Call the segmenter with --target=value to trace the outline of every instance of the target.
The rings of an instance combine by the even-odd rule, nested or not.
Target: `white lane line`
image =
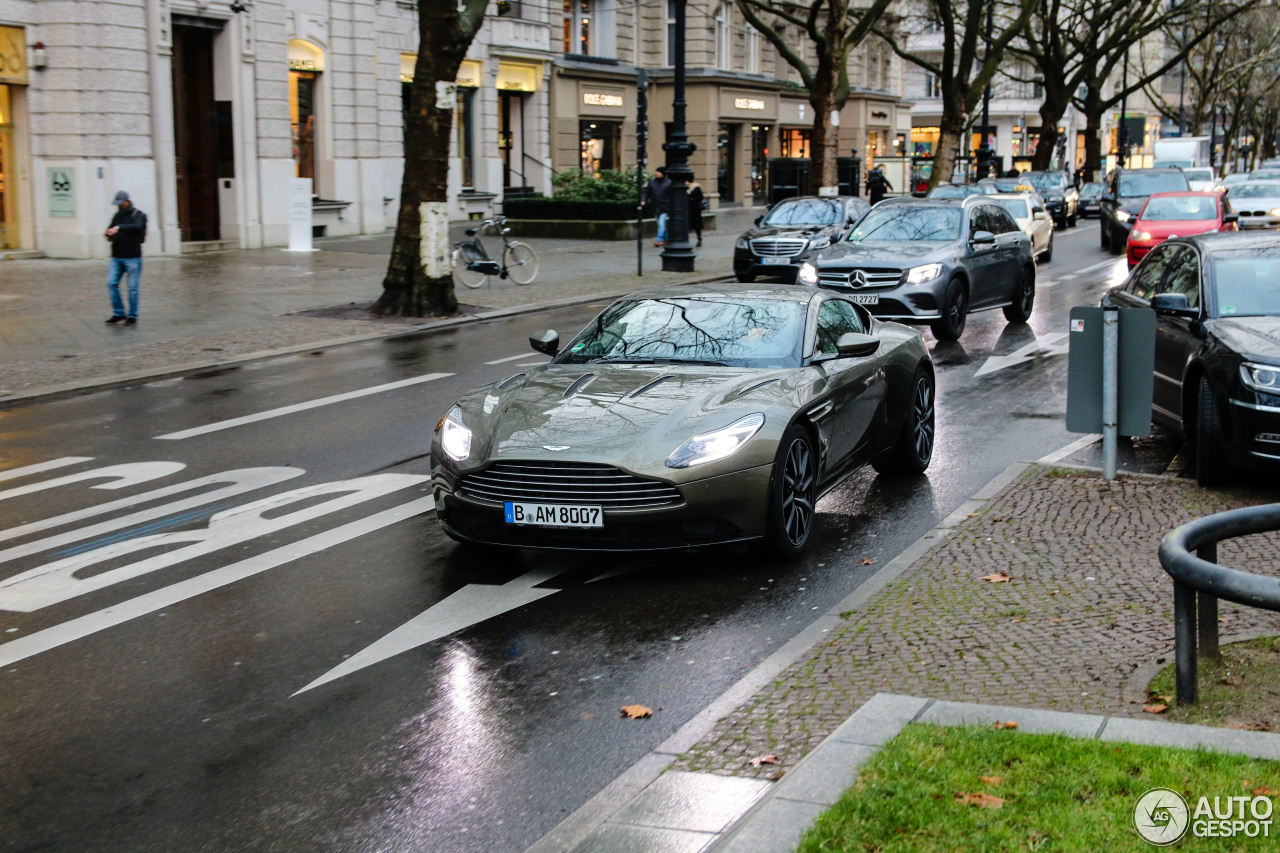
[[[452,373],[434,373],[394,382],[283,407],[255,414],[213,423],[208,425],[157,436],[156,439],[177,440],[189,438],[264,420],[401,388],[452,376]]]
[[[5,470],[0,470],[0,480],[16,479],[22,477],[84,462],[91,461],[93,457],[64,457],[46,462]]]
[[[339,544],[434,509],[434,500],[428,496],[276,549],[143,595],[130,600],[0,645],[0,667],[7,666],[167,607]]]
[[[1074,274],[1069,274],[1062,276],[1061,281],[1068,281],[1073,280],[1077,278],[1079,274],[1072,273]]]
[[[1098,263],[1077,271],[1075,275],[1082,275],[1104,268],[1108,266],[1117,264],[1119,262],[1123,262],[1123,259],[1114,259]]]
[[[523,353],[521,354],[491,361],[485,362],[486,365],[494,365],[506,363],[528,357],[528,353]]]

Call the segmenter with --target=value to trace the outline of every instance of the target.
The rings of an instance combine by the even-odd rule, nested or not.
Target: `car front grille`
[[[864,269],[860,270],[823,270],[819,272],[819,286],[856,290],[868,290],[892,288],[898,285],[902,276],[902,271],[898,269]],[[854,274],[859,272],[863,273],[861,279]]]
[[[459,493],[476,499],[495,502],[516,501],[548,503],[568,503],[597,505],[607,509],[632,509],[677,506],[683,501],[677,489],[669,484],[638,477],[611,466],[588,463],[537,461],[502,461],[480,472],[466,475],[461,480]]]
[[[807,245],[807,241],[802,239],[758,238],[750,241],[752,251],[756,256],[767,257],[793,256],[803,251]]]

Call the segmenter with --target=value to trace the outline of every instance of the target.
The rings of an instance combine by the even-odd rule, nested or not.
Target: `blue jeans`
[[[108,283],[108,288],[114,316],[126,316],[137,319],[138,314],[139,288],[142,265],[142,258],[119,258],[111,257],[110,261]],[[127,316],[119,287],[121,278],[127,275],[129,307]]]
[[[657,241],[666,242],[667,238],[667,231],[668,213],[659,213],[657,216]]]

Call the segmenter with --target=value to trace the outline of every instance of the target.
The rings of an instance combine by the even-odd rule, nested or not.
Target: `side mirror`
[[[975,246],[980,245],[994,245],[996,241],[994,233],[984,230],[979,230],[972,234],[970,240],[970,244]]]
[[[1227,224],[1233,224],[1238,223],[1239,217],[1238,213],[1229,213],[1224,215],[1223,220],[1224,225]]]
[[[869,335],[850,332],[841,336],[837,342],[837,353],[843,357],[865,357],[874,354],[880,346],[880,339]]]
[[[1033,211],[1033,219],[1042,221],[1048,219],[1049,217],[1046,211],[1041,210]]]
[[[554,330],[546,330],[529,337],[529,342],[532,348],[536,351],[553,357],[559,353],[559,340],[558,333]]]
[[[1199,310],[1191,308],[1186,293],[1162,293],[1153,295],[1151,302],[1151,308],[1158,314],[1198,319],[1200,315]]]
[[[761,224],[763,220],[763,216],[757,216],[754,220],[754,224],[758,226]]]

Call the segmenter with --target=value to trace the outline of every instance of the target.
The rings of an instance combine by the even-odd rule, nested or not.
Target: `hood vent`
[[[670,376],[662,376],[652,381],[638,389],[628,396],[630,398],[636,398],[646,393],[669,380]]]
[[[759,389],[776,382],[780,381],[780,377],[775,377],[749,386],[743,389],[735,395],[735,398],[741,398]]]
[[[574,394],[591,382],[595,378],[596,374],[589,373],[583,375],[574,381],[565,391],[562,396],[568,397]]]
[[[500,390],[504,390],[514,384],[518,380],[524,377],[525,373],[521,372],[516,374],[501,382],[497,387]]]

